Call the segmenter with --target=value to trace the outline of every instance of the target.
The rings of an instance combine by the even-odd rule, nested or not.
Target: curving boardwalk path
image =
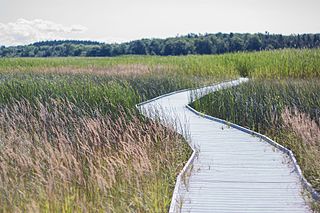
[[[188,139],[197,152],[194,158],[190,160],[184,170],[184,174],[179,175],[170,210],[172,212],[190,212],[247,213],[287,212],[287,213],[310,212],[302,194],[302,185],[293,165],[288,156],[265,141],[239,130],[205,118],[198,115],[186,108],[190,100],[191,91],[187,90],[166,96],[141,104],[139,107],[143,114],[152,118],[158,117],[168,124],[168,120],[175,124],[181,124],[175,126],[177,131],[187,136],[184,129],[188,130]],[[201,90],[203,95],[218,89],[239,84],[247,79],[238,80],[209,87]]]

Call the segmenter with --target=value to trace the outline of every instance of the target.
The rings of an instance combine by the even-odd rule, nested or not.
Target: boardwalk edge
[[[312,197],[315,201],[319,201],[320,199],[320,195],[312,186],[306,179],[303,175],[300,167],[297,162],[296,158],[291,150],[281,145],[268,137],[264,135],[254,131],[238,125],[227,121],[222,119],[217,118],[200,112],[191,107],[191,106],[187,105],[186,108],[191,111],[197,115],[207,119],[227,125],[234,128],[251,135],[258,137],[263,140],[275,147],[279,150],[288,155],[288,156],[293,163],[296,171],[304,188],[310,193]]]
[[[180,203],[181,205],[181,200],[179,196],[179,190],[182,182],[182,178],[187,172],[191,167],[193,162],[196,157],[196,152],[195,148],[189,145],[191,147],[192,151],[191,157],[190,157],[185,165],[176,178],[175,187],[172,196],[169,211],[169,213],[173,213],[178,211],[177,206],[178,208]],[[171,95],[176,94],[183,92],[189,91],[192,89],[183,89],[181,90],[180,90],[169,93],[147,100],[136,105],[136,107],[139,111],[139,107],[143,105],[154,101]]]
[[[207,119],[221,123],[229,126],[251,135],[258,137],[263,140],[270,144],[282,152],[286,154],[293,163],[295,169],[304,188],[311,194],[312,198],[316,201],[320,201],[320,195],[304,177],[295,157],[291,150],[279,144],[273,140],[266,136],[246,128],[229,122],[225,120],[210,116],[203,113],[199,112],[188,105],[184,106],[189,110],[197,115]],[[169,213],[179,212],[179,208],[182,204],[182,199],[179,194],[180,186],[181,188],[182,180],[183,176],[187,174],[188,170],[190,170],[195,159],[197,154],[195,148],[190,145],[193,152],[191,156],[185,165],[176,178],[176,182],[171,201],[169,211]],[[241,83],[249,80],[245,78],[240,78],[236,80],[221,82],[211,86],[216,86],[216,89],[211,91],[212,92],[234,86],[236,86]],[[195,90],[197,89],[184,89],[165,94],[140,103],[135,106],[139,110],[140,106],[171,95],[176,94],[183,92]],[[224,83],[230,83],[230,85],[225,87],[219,87]],[[187,138],[184,139],[188,140]]]
[[[192,154],[185,165],[176,178],[176,182],[174,190],[172,196],[169,211],[169,213],[179,212],[179,208],[182,204],[182,199],[179,195],[179,190],[181,186],[182,182],[182,177],[187,174],[188,170],[190,170],[192,166],[192,164],[196,157],[197,152],[193,146],[189,145],[192,150]],[[236,86],[239,84],[249,80],[246,78],[241,78],[237,79],[228,81],[225,81],[211,85],[209,86],[216,86],[215,90],[213,91],[224,89],[228,87]],[[186,88],[188,89],[184,89],[161,95],[151,99],[147,100],[135,105],[135,106],[139,111],[139,107],[143,105],[154,101],[165,97],[183,92],[190,91],[194,91],[198,89]],[[225,84],[226,83],[230,84],[222,87],[220,86]],[[185,138],[188,142],[190,145],[190,140],[189,142],[187,138]],[[201,88],[206,88],[206,86],[205,86]],[[192,101],[192,99],[189,103],[189,105]],[[186,107],[188,106],[187,104]]]

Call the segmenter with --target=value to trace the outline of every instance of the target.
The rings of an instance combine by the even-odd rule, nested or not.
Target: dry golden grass
[[[27,60],[4,69],[0,71],[0,169],[4,171],[0,175],[0,212],[152,212],[166,212],[170,204],[176,176],[192,152],[182,137],[169,128],[164,127],[158,123],[144,118],[136,113],[135,105],[142,100],[150,98],[179,89],[194,86],[203,79],[180,76],[170,70],[173,66],[153,64],[143,65],[139,63],[114,63],[110,59],[104,67],[94,63],[87,64],[91,60],[76,60],[76,64],[70,64],[67,58],[68,63],[55,66],[55,61],[39,60],[40,67]],[[78,66],[78,62],[86,64],[86,66]]]
[[[308,179],[316,189],[318,191],[320,191],[320,127],[315,121],[311,119],[309,115],[300,112],[296,109],[292,109],[286,108],[282,114],[283,124],[283,128],[287,131],[291,133],[289,134],[287,133],[291,138],[286,141],[291,149],[295,152],[298,159],[299,163],[303,169],[304,173]]]
[[[319,193],[320,189],[320,128],[318,124],[305,113],[300,112],[295,108],[287,108],[282,112],[281,117],[283,121],[282,128],[281,132],[274,136],[276,140],[280,142],[287,147],[289,147],[294,153],[301,168],[304,175],[312,185]],[[316,212],[320,212],[320,202],[313,202],[311,205],[315,213]]]
[[[116,64],[111,66],[103,67],[96,66],[92,64],[92,65],[85,67],[69,66],[47,67],[37,67],[26,70],[24,72],[38,73],[45,74],[89,74],[91,75],[121,77],[133,77],[142,75],[157,74],[162,74],[169,73],[173,69],[173,65],[162,65],[158,64],[156,65],[134,64]],[[19,73],[22,71],[18,69],[14,69],[12,70],[7,70],[1,72],[3,73]]]
[[[316,121],[312,120],[308,114],[299,112],[296,108],[291,109],[287,108],[286,108],[282,114],[282,118],[284,123],[284,127],[292,130],[296,135],[302,139],[305,144],[312,146],[318,146],[320,149],[320,128]]]
[[[89,116],[83,111],[67,101],[51,100],[49,103],[32,106],[26,101],[21,101],[11,106],[1,107],[0,112],[0,171],[0,212],[22,212],[26,211],[39,212],[165,212],[169,205],[176,175],[182,167],[190,152],[184,140],[172,130],[164,127],[156,122],[142,119],[133,113],[129,115],[123,112],[115,120],[96,112],[96,116]]]

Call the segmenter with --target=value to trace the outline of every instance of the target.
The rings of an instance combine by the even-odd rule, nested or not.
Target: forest
[[[41,41],[29,45],[13,46],[5,47],[0,44],[0,57],[64,57],[68,56],[91,57],[109,57],[123,55],[154,55],[169,56],[186,55],[220,54],[232,52],[241,52],[267,50],[290,48],[320,48],[320,34],[295,34],[291,35],[271,34],[266,32],[253,34],[229,33],[203,34],[190,34],[183,36],[179,36],[163,39],[143,39],[122,43],[116,43],[110,44],[93,41],[68,40]]]

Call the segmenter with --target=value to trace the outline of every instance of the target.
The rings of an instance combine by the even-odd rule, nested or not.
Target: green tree
[[[174,52],[173,50],[174,55],[186,55],[193,52],[192,49],[193,48],[187,40],[181,39],[179,39],[175,41],[173,45],[174,45]]]
[[[256,51],[261,50],[262,44],[261,40],[258,35],[251,35],[248,39],[246,43],[246,50],[252,51]]]
[[[129,54],[147,55],[147,51],[146,46],[144,42],[140,40],[136,40],[138,41],[134,41],[130,43],[129,50]]]
[[[149,46],[149,50],[148,52],[152,55],[160,55],[161,53],[162,46],[161,45],[160,41],[157,39],[153,39],[150,44]]]
[[[226,52],[227,51],[227,47],[225,42],[221,39],[217,39],[216,42],[216,53],[221,54]]]
[[[244,43],[242,39],[241,38],[237,36],[233,36],[230,40],[230,47],[229,45],[230,51],[234,52],[235,51],[242,51],[244,47]]]
[[[212,54],[213,50],[213,44],[211,40],[207,38],[198,38],[200,39],[196,39],[194,44],[195,48],[195,53],[200,54]]]
[[[112,56],[112,46],[109,44],[104,44],[101,46],[100,55],[103,56]]]

